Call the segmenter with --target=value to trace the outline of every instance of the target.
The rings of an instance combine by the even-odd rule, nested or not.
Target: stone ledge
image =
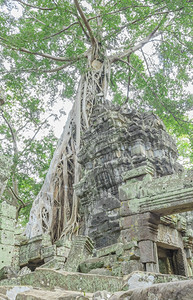
[[[51,269],[36,268],[36,271],[21,277],[21,285],[29,285],[35,287],[45,288],[52,289],[56,287],[61,288],[65,290],[69,290],[91,292],[91,293],[95,292],[99,290],[106,290],[112,292],[117,291],[122,289],[123,283],[123,278],[119,277],[98,275],[91,274],[75,273],[62,271],[58,271]]]

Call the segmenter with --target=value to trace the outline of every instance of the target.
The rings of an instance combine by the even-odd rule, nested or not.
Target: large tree
[[[80,167],[77,160],[77,154],[80,147],[81,133],[89,127],[94,104],[106,102],[107,96],[120,104],[124,103],[134,108],[154,110],[167,124],[172,124],[172,128],[175,133],[188,134],[192,127],[187,113],[192,110],[193,102],[187,88],[190,81],[192,62],[192,26],[193,0],[163,0],[159,1],[149,0],[84,0],[64,1],[32,0],[28,1],[18,0],[2,1],[0,43],[2,48],[1,57],[1,70],[3,82],[22,83],[24,89],[28,87],[28,82],[50,94],[54,105],[54,95],[74,98],[74,104],[53,158],[45,181],[39,194],[34,202],[27,230],[28,237],[44,232],[50,232],[53,240],[57,240],[61,235],[78,231],[78,200],[72,186],[80,180]],[[15,12],[21,12],[19,18]]]

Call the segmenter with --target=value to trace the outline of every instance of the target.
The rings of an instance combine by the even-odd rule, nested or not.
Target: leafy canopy
[[[44,0],[1,0],[0,21],[0,73],[2,85],[5,89],[9,86],[16,87],[20,85],[23,92],[29,91],[31,86],[36,87],[35,94],[49,94],[49,100],[47,105],[54,105],[57,97],[74,99],[78,80],[80,75],[87,70],[88,49],[98,46],[102,50],[99,59],[103,60],[106,56],[111,62],[111,76],[109,94],[116,102],[121,103],[127,101],[130,106],[134,108],[154,111],[163,119],[167,127],[177,136],[187,136],[191,145],[193,144],[191,134],[193,126],[189,119],[190,113],[193,109],[193,98],[189,90],[192,73],[192,53],[193,49],[192,30],[193,0],[163,0],[159,1],[151,0],[75,0],[66,1],[56,0],[52,1]]]

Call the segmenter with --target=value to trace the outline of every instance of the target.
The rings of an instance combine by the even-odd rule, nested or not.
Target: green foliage
[[[41,116],[44,112],[46,106],[50,108],[55,105],[57,99],[65,97],[74,100],[80,74],[86,72],[88,60],[88,50],[93,47],[92,34],[100,50],[97,58],[102,59],[107,56],[111,59],[115,57],[111,69],[111,77],[109,91],[109,95],[119,104],[127,102],[131,108],[154,111],[162,118],[169,131],[175,135],[179,141],[180,152],[192,157],[193,149],[192,135],[193,125],[190,121],[193,109],[193,98],[188,88],[191,82],[192,70],[192,51],[193,47],[192,34],[192,26],[193,4],[192,0],[163,1],[143,0],[94,0],[78,1],[85,17],[83,18],[77,8],[76,1],[52,1],[45,0],[15,1],[8,0],[0,2],[0,71],[1,85],[7,92],[7,102],[4,108],[4,114],[8,121],[12,123],[18,140],[25,151],[19,149],[19,161],[18,170],[24,170],[26,164],[35,177],[43,177],[46,170],[50,154],[53,150],[51,139],[34,140],[30,143],[30,138],[22,137],[18,131],[26,123],[25,130],[37,130],[42,122]],[[12,135],[5,122],[0,125],[0,134],[4,139],[2,146],[8,155],[13,155]],[[26,177],[26,193],[30,190],[27,186],[34,183],[29,172],[25,171]]]
[[[42,120],[42,115],[44,112],[40,99],[29,95],[21,93],[21,95],[17,94],[17,90],[21,89],[22,85],[19,84],[13,87],[10,84],[7,94],[6,104],[0,109],[0,136],[1,142],[0,147],[0,151],[12,159],[13,162],[9,181],[7,191],[4,196],[9,201],[13,195],[10,192],[10,187],[15,193],[17,198],[13,197],[13,203],[17,206],[20,211],[20,218],[24,223],[27,222],[30,208],[34,198],[36,196],[40,189],[54,151],[56,140],[51,130],[47,136],[38,136],[40,129],[48,130],[50,126],[47,119]],[[20,207],[25,205],[27,206],[20,209]]]
[[[192,142],[192,137],[190,137],[187,135],[181,135],[177,140],[177,144],[180,157],[182,163],[185,167],[186,168],[192,168],[193,160]]]

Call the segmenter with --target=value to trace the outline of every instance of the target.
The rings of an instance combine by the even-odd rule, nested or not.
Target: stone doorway
[[[184,261],[182,249],[178,248],[168,248],[162,245],[162,246],[157,245],[158,260],[159,266],[159,272],[163,274],[172,274],[186,276],[186,272],[185,271],[186,267]]]

